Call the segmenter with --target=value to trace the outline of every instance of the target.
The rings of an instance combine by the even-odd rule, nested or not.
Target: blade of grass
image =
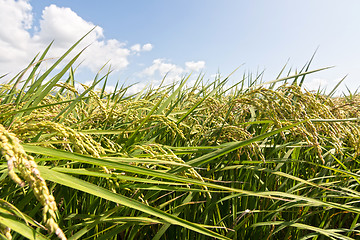
[[[138,176],[144,175],[166,179],[174,181],[197,185],[231,192],[240,193],[240,195],[254,196],[285,201],[292,201],[294,200],[314,206],[323,206],[340,209],[351,212],[360,213],[360,208],[355,207],[350,205],[346,205],[328,201],[324,201],[282,192],[272,191],[260,192],[256,192],[228,187],[216,184],[204,182],[189,178],[179,176],[169,173],[165,173],[150,169],[110,161],[103,159],[99,159],[69,152],[24,144],[23,147],[28,152],[54,157],[61,159],[66,159],[74,161],[92,164],[120,170],[121,171],[130,172],[140,175]]]
[[[16,218],[12,215],[3,213],[0,212],[0,223],[10,228],[14,231],[27,238],[33,240],[49,240],[50,238],[45,237],[45,236],[38,232],[34,229],[27,225],[23,222]]]
[[[277,225],[289,227],[293,227],[305,230],[316,232],[328,237],[333,237],[337,239],[348,240],[354,240],[354,239],[347,236],[342,235],[336,232],[338,232],[342,230],[334,229],[323,229],[309,225],[304,224],[300,223],[291,222],[279,221],[274,221],[272,222],[261,222],[253,224],[252,227],[271,226]]]
[[[207,229],[198,224],[187,221],[183,219],[179,218],[155,208],[139,202],[132,199],[115,193],[109,190],[100,187],[93,184],[62,173],[56,172],[44,167],[40,167],[39,169],[43,177],[47,180],[93,195],[125,206],[131,208],[144,212],[153,216],[158,217],[169,223],[181,226],[183,227],[207,236],[219,239],[228,239],[228,238]]]
[[[281,132],[287,130],[304,123],[309,120],[304,120],[302,121],[294,124],[263,134],[244,141],[235,142],[223,144],[219,149],[189,161],[186,163],[194,167],[199,167],[211,161],[240,148],[272,136]],[[178,168],[176,168],[170,171],[170,172],[174,173],[175,172],[183,171],[185,169],[182,167]]]
[[[33,101],[38,103],[42,100],[40,99],[36,99],[40,96],[43,95],[42,92],[43,88],[39,86],[41,86],[41,85],[49,74],[54,70],[56,66],[58,66],[71,51],[91,32],[95,29],[95,27],[92,29],[87,33],[78,41],[73,45],[44,73],[34,82],[23,98],[23,99],[27,99],[29,96],[29,99],[23,108],[25,109],[29,107],[31,105],[38,105],[33,103]],[[68,64],[68,69],[71,65]],[[60,71],[64,73],[67,71]],[[60,77],[61,74],[56,75]],[[55,80],[51,81],[55,83]],[[78,54],[76,58],[80,55]],[[49,48],[51,44],[50,44],[48,48]]]

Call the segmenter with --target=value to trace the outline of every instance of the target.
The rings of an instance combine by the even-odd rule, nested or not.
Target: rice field
[[[350,93],[346,96],[334,97],[334,93],[308,92],[301,87],[307,75],[326,69],[309,70],[311,61],[294,76],[282,72],[276,80],[265,84],[256,76],[246,75],[233,86],[228,85],[229,78],[206,81],[200,75],[194,85],[187,84],[190,75],[176,83],[149,88],[135,95],[127,94],[129,86],[117,85],[114,92],[107,93],[105,89],[110,72],[95,75],[92,84],[79,91],[75,88],[76,82],[73,65],[81,53],[72,58],[60,71],[56,68],[79,42],[45,71],[39,71],[51,46],[34,59],[24,71],[0,85],[0,239],[169,239],[359,239],[360,193],[360,156],[359,96]]]

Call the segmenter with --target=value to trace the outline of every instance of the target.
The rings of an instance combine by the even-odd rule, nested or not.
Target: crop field
[[[58,68],[79,42],[45,71],[40,70],[50,46],[35,58],[24,71],[0,85],[0,239],[163,239],[167,240],[224,239],[359,239],[360,193],[360,151],[359,98],[357,93],[335,98],[334,92],[308,92],[301,87],[307,75],[326,69],[309,70],[310,62],[293,75],[282,72],[276,80],[265,84],[256,77],[246,76],[230,87],[227,78],[205,81],[201,75],[191,87],[187,82],[190,76],[185,77],[179,82],[146,89],[135,95],[127,94],[128,86],[117,85],[114,92],[108,94],[105,90],[110,72],[96,75],[91,86],[84,86],[84,91],[77,90],[73,65],[80,53]]]

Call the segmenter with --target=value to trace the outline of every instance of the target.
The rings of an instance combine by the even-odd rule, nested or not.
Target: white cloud
[[[142,51],[151,51],[153,47],[152,44],[148,43],[146,45],[145,43],[142,47],[140,44],[136,44],[134,45],[130,48],[134,53],[138,53]]]
[[[112,39],[105,41],[97,41],[93,42],[91,46],[85,51],[83,56],[85,60],[84,60],[83,64],[90,68],[94,72],[98,71],[109,59],[111,65],[114,70],[119,70],[123,69],[127,67],[129,63],[127,58],[130,54],[130,50],[126,48],[124,44],[114,39]]]
[[[152,44],[148,43],[146,45],[145,43],[142,47],[142,51],[151,51],[153,47]]]
[[[185,67],[182,67],[178,65],[171,63],[164,59],[154,59],[152,65],[146,68],[141,72],[140,76],[145,76],[152,77],[158,74],[160,78],[164,77],[166,74],[168,79],[171,81],[179,81],[183,76],[192,72],[197,72],[206,66],[204,61],[193,62],[195,61],[185,62]]]
[[[189,62],[185,62],[185,65],[187,69],[192,71],[196,71],[196,72],[204,68],[205,66],[205,61],[201,61],[193,62],[195,61],[191,61]]]
[[[115,86],[110,85],[106,85],[108,86],[105,86],[105,92],[108,94],[113,93],[115,90]]]
[[[143,83],[138,83],[131,86],[131,87],[127,89],[126,94],[127,95],[131,95],[140,93],[140,92],[150,86],[149,84]]]
[[[22,0],[16,1],[12,1],[0,0],[0,24],[1,28],[0,35],[0,53],[1,51],[0,60],[0,65],[1,71],[0,75],[7,72],[12,69],[6,69],[2,70],[3,66],[8,66],[11,61],[17,61],[12,65],[24,64],[26,63],[23,59],[27,57],[26,49],[29,49],[29,41],[31,38],[29,32],[26,30],[32,27],[32,16],[31,12],[32,8],[30,4],[26,1]],[[27,58],[26,61],[30,61]]]
[[[132,51],[139,52],[141,51],[141,45],[140,44],[136,44],[132,46],[131,49]]]
[[[190,86],[195,83],[197,78],[196,73],[200,70],[206,66],[204,61],[195,62],[193,61],[185,62],[183,67],[179,65],[172,63],[168,60],[158,58],[160,59],[154,59],[151,65],[135,75],[141,82],[136,84],[132,86],[128,89],[127,94],[132,94],[139,93],[141,90],[149,88],[157,88],[161,84],[166,85],[176,83],[174,84],[178,84],[181,79],[186,76],[192,72],[194,73],[190,78],[187,83]],[[166,77],[163,83],[163,79],[166,75]]]
[[[69,8],[59,7],[53,4],[43,9],[39,27],[33,25],[33,16],[32,7],[29,1],[23,0],[0,0],[0,24],[1,28],[0,35],[0,75],[10,72],[15,74],[24,68],[37,53],[43,51],[52,40],[55,40],[48,57],[53,57],[58,58],[91,29],[96,25],[82,18]],[[71,56],[73,56],[86,46],[90,45],[83,53],[78,62],[83,61],[80,67],[86,67],[96,73],[109,59],[111,65],[114,70],[121,70],[127,67],[129,63],[127,58],[132,52],[149,51],[153,48],[151,44],[140,45],[136,44],[130,48],[126,47],[126,44],[114,39],[105,39],[102,27],[96,27],[79,45]],[[33,29],[33,35],[29,34],[31,29]]]
[[[156,73],[158,73],[162,76],[166,75],[164,74],[178,75],[184,73],[184,69],[174,64],[166,62],[166,60],[162,59],[155,59],[150,67],[146,68],[143,72],[144,75],[152,76]]]
[[[86,21],[79,16],[69,8],[59,7],[53,4],[51,4],[42,11],[42,18],[40,21],[40,31],[34,37],[36,40],[49,42],[55,38],[55,43],[57,47],[67,48],[78,40],[88,31],[95,26],[93,23]],[[89,42],[98,40],[103,38],[103,32],[102,28],[98,27],[85,39]]]

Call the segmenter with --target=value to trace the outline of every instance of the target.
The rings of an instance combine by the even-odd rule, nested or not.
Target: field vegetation
[[[127,94],[128,87],[119,84],[112,93],[104,92],[110,72],[96,74],[91,86],[84,86],[84,91],[76,90],[73,65],[81,53],[75,56],[61,70],[56,69],[79,42],[45,71],[39,71],[51,46],[34,58],[26,69],[0,86],[0,239],[168,239],[359,239],[360,189],[360,152],[359,99],[356,93],[334,98],[334,92],[308,92],[301,87],[307,75],[325,69],[309,70],[310,62],[293,75],[282,72],[276,80],[266,84],[260,81],[258,76],[245,75],[237,84],[229,86],[227,78],[207,82],[200,75],[194,85],[187,84],[188,76],[177,83],[150,88],[134,95]]]

